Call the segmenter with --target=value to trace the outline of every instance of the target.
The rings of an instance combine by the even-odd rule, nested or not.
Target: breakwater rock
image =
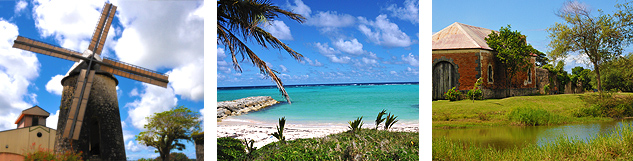
[[[278,103],[280,103],[269,96],[253,96],[255,97],[250,97],[229,101],[217,102],[217,119],[219,120],[229,116],[236,116],[247,113],[251,111],[257,111],[263,108],[265,108],[273,105]]]

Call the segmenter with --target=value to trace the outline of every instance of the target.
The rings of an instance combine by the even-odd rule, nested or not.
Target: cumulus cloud
[[[317,49],[318,52],[322,54],[333,54],[338,53],[338,51],[331,47],[329,47],[328,43],[324,43],[322,44],[317,42],[317,43],[314,44]]]
[[[364,53],[363,49],[363,45],[360,43],[359,43],[357,39],[353,39],[349,41],[343,40],[344,39],[339,39],[335,42],[333,42],[333,46],[337,48],[337,49],[346,53],[352,54],[355,55],[360,55]]]
[[[419,4],[417,0],[405,0],[403,4],[404,6],[399,8],[396,4],[392,4],[387,7],[386,10],[391,12],[391,16],[403,20],[409,21],[414,24],[418,24],[419,22],[419,12],[418,7],[419,9]]]
[[[346,64],[346,63],[350,62],[351,58],[352,57],[346,56],[337,57],[336,55],[325,55],[331,62],[338,63]]]
[[[27,7],[28,3],[25,1],[21,0],[17,2],[15,7],[14,12],[15,14],[19,15],[19,13],[25,9]]]
[[[397,72],[395,71],[390,71],[390,74],[395,75],[397,76]]]
[[[144,89],[139,95],[142,98],[137,99],[132,102],[126,104],[125,107],[129,108],[128,113],[129,114],[128,118],[134,127],[138,129],[143,129],[143,126],[149,122],[145,118],[155,113],[160,112],[166,111],[177,105],[178,100],[175,96],[174,90],[169,86],[166,88],[156,86],[143,83]]]
[[[46,120],[46,123],[47,127],[54,128],[52,129],[57,129],[57,125],[59,117],[59,114],[60,110],[57,110],[54,114],[50,115]]]
[[[13,41],[18,35],[18,26],[0,18],[0,92],[0,119],[0,131],[15,128],[14,122],[22,110],[32,107],[33,104],[38,102],[34,99],[38,96],[34,93],[29,93],[27,89],[39,75],[40,64],[34,53],[12,48]]]
[[[170,83],[173,88],[175,93],[181,96],[182,98],[196,101],[201,100],[204,96],[204,67],[203,69],[204,59],[199,59],[187,65],[176,68],[167,73],[170,75],[169,79]]]
[[[289,27],[282,21],[276,20],[272,20],[265,24],[264,23],[263,29],[270,33],[277,38],[281,40],[293,40],[293,38]]]
[[[419,73],[418,69],[410,68],[412,67],[407,67],[407,70],[404,72],[408,75],[418,75]]]
[[[298,14],[300,14],[306,18],[306,22],[304,24],[312,26],[321,27],[323,32],[326,32],[336,30],[336,28],[353,26],[356,22],[356,19],[352,16],[348,14],[339,14],[335,11],[318,11],[315,15],[311,15],[312,12],[309,6],[305,5],[301,0],[294,0],[295,5],[291,5],[289,1],[286,5],[286,7]]]
[[[311,9],[300,0],[294,0],[294,2],[296,5],[294,6],[288,2],[286,3],[286,7],[288,8],[295,13],[299,14],[305,17],[309,17],[311,13]]]
[[[61,96],[63,90],[63,86],[61,85],[61,81],[64,77],[64,75],[55,75],[57,76],[53,76],[50,81],[46,84],[46,90],[50,93]]]
[[[418,67],[419,66],[419,62],[417,58],[411,53],[409,53],[408,56],[401,55],[402,60],[412,66]]]
[[[375,21],[370,21],[363,17],[358,18],[361,23],[358,27],[359,31],[360,31],[372,42],[376,44],[388,47],[407,47],[413,44],[409,36],[400,30],[397,24],[390,22],[386,15],[382,14],[377,17]]]
[[[287,68],[283,65],[279,65],[282,70],[280,71],[283,72],[288,72]]]
[[[303,59],[300,63],[305,64],[307,61],[309,65],[314,66],[323,66],[323,64],[321,63],[316,59],[313,61],[310,59],[306,57],[304,57],[304,61]]]

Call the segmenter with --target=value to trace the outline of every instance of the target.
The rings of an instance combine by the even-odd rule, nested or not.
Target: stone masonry
[[[251,111],[256,111],[273,105],[278,103],[280,103],[269,96],[257,96],[253,97],[249,97],[230,101],[217,102],[217,119],[219,120],[225,118],[229,116],[236,116],[247,113]]]

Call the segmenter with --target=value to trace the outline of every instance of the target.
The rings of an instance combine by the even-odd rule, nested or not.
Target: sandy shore
[[[230,137],[240,139],[255,140],[254,146],[260,148],[267,144],[278,140],[271,135],[271,133],[276,132],[277,123],[272,123],[260,122],[252,120],[241,120],[233,119],[229,117],[217,123],[217,137]],[[292,124],[287,122],[285,126],[284,135],[288,141],[300,138],[306,138],[323,137],[331,134],[343,132],[348,130],[347,124]],[[411,131],[419,132],[419,127],[418,123],[403,123],[397,122],[389,131],[404,131],[413,132]],[[365,122],[364,128],[374,128],[375,126],[373,121],[371,122]]]

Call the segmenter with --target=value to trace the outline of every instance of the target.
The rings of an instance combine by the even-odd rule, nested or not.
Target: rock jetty
[[[236,116],[247,113],[251,111],[257,111],[263,108],[265,108],[273,105],[278,103],[280,103],[269,96],[253,96],[255,97],[250,97],[229,101],[217,102],[217,117],[218,121],[225,118],[229,116]]]

